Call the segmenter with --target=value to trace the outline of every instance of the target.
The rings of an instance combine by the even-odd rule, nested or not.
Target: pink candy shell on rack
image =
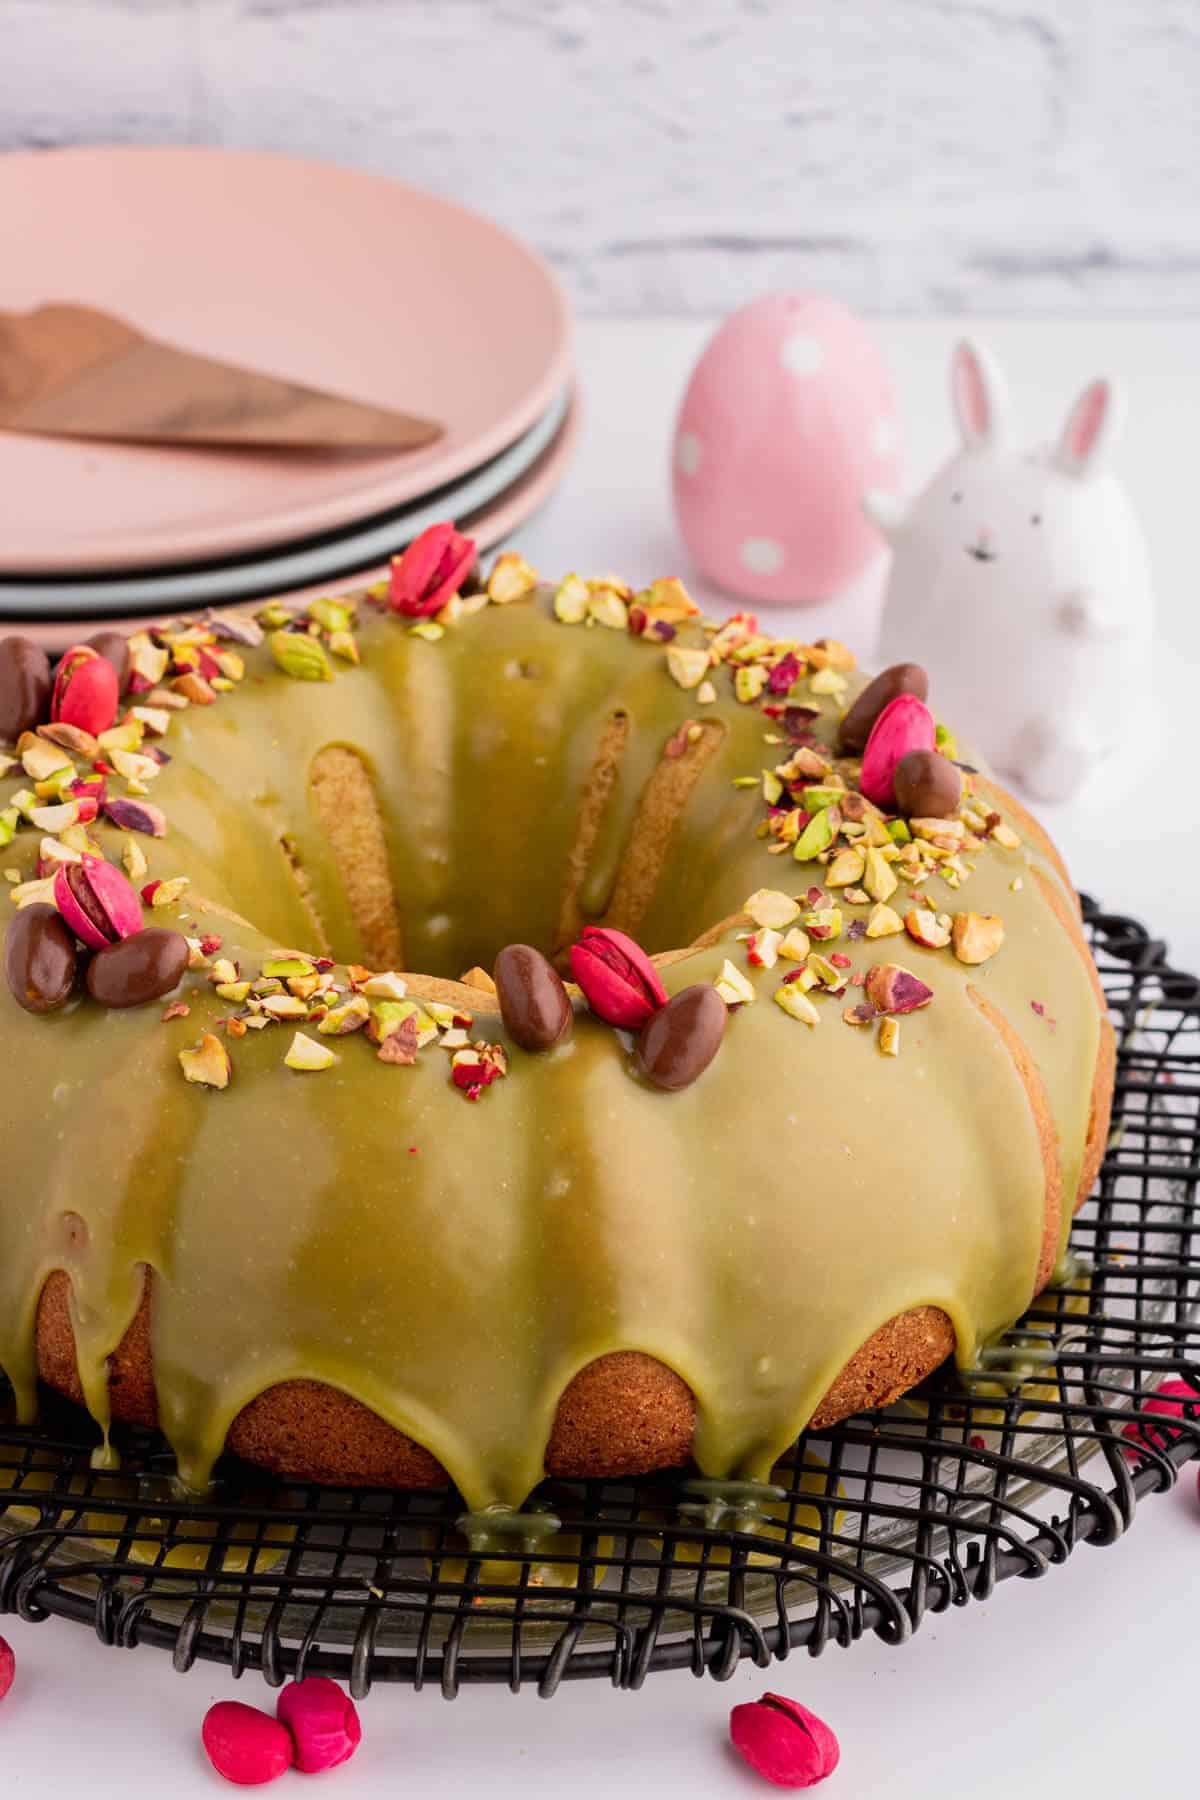
[[[901,480],[901,449],[896,397],[888,364],[863,323],[840,303],[819,295],[777,294],[753,302],[728,318],[708,343],[690,378],[677,422],[673,447],[673,490],[678,523],[689,552],[702,573],[732,594],[762,602],[800,603],[824,600],[848,585],[879,552],[879,537],[862,512],[861,495],[867,487],[898,493]]]

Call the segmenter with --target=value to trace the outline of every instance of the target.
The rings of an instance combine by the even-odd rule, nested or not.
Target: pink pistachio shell
[[[361,1724],[354,1703],[332,1679],[314,1676],[289,1684],[281,1693],[277,1708],[278,1717],[291,1733],[295,1746],[295,1766],[305,1773],[319,1772],[347,1761],[355,1752],[361,1739]]]
[[[98,950],[142,930],[144,922],[139,895],[122,872],[102,858],[84,853],[81,864],[60,864],[54,877],[54,899],[57,909],[70,930],[89,948]],[[72,883],[85,884],[90,896],[86,908],[72,889]]]
[[[7,1640],[0,1638],[0,1701],[6,1696],[13,1684],[16,1670],[15,1656]]]
[[[730,1720],[730,1738],[741,1756],[758,1773],[778,1787],[809,1788],[829,1776],[838,1765],[840,1750],[836,1736],[822,1720],[797,1702],[770,1693],[757,1702],[734,1706]]]
[[[936,745],[936,732],[933,717],[925,703],[912,694],[900,694],[883,709],[870,732],[862,757],[861,788],[863,794],[877,806],[890,809],[895,803],[893,782],[896,766],[903,756],[914,750],[933,750]]]
[[[1138,1410],[1143,1413],[1158,1415],[1166,1419],[1183,1419],[1184,1401],[1191,1401],[1200,1411],[1200,1392],[1181,1378],[1171,1378],[1161,1383],[1149,1398],[1140,1402]],[[1157,1426],[1149,1421],[1134,1420],[1122,1429],[1122,1437],[1130,1442],[1125,1455],[1136,1455],[1136,1445],[1147,1444],[1160,1449],[1170,1440],[1172,1434],[1168,1426]]]
[[[410,617],[421,617],[437,613],[458,590],[475,564],[476,542],[457,531],[451,522],[442,522],[427,527],[391,565],[389,605],[394,610]]]
[[[572,976],[582,990],[592,1011],[605,1022],[621,1028],[639,1030],[668,999],[655,967],[638,944],[616,929],[588,926],[569,953]]]
[[[212,1706],[204,1718],[201,1735],[204,1748],[214,1768],[227,1780],[237,1785],[261,1785],[277,1779],[293,1764],[295,1753],[292,1737],[285,1726],[268,1714],[241,1702],[223,1701]]]
[[[51,717],[53,721],[69,724],[96,736],[113,726],[119,706],[119,680],[113,665],[88,645],[73,646],[64,655],[58,667],[51,698]]]

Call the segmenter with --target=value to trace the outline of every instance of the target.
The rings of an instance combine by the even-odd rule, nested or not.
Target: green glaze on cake
[[[508,1046],[508,1074],[471,1105],[448,1079],[449,1057],[434,1045],[409,1068],[385,1066],[362,1035],[326,1039],[338,1063],[317,1076],[285,1067],[290,1025],[229,1039],[234,1076],[220,1093],[184,1082],[178,1054],[234,1012],[198,970],[184,981],[188,1016],[161,1022],[162,1005],[111,1013],[84,999],[43,1018],[0,996],[9,1101],[8,1177],[0,1207],[0,1356],[27,1418],[34,1406],[34,1314],[45,1277],[62,1268],[71,1279],[79,1365],[91,1412],[107,1421],[106,1362],[137,1312],[145,1267],[157,1274],[152,1332],[161,1422],[188,1486],[202,1487],[239,1409],[277,1382],[310,1376],[354,1396],[438,1456],[473,1508],[521,1503],[538,1480],[558,1398],[577,1371],[609,1350],[640,1349],[677,1371],[697,1397],[696,1459],[704,1475],[763,1480],[857,1348],[888,1318],[927,1303],[951,1316],[962,1362],[1025,1310],[1035,1286],[1044,1219],[1045,1165],[1027,1092],[1005,1043],[966,992],[974,986],[1018,1031],[1042,1075],[1054,1117],[1068,1214],[1084,1152],[1101,1026],[1086,970],[1031,869],[1059,878],[1032,850],[986,844],[961,895],[929,882],[937,907],[1002,915],[1005,947],[981,968],[899,938],[836,943],[857,971],[895,959],[934,988],[934,1004],[904,1019],[902,1056],[879,1056],[870,1033],[844,1026],[835,1000],[811,1030],[770,1002],[784,970],[747,970],[758,999],[731,1015],[721,1053],[692,1088],[664,1095],[634,1076],[629,1040],[578,1008],[572,1037],[542,1056]],[[682,724],[716,718],[726,734],[692,791],[637,935],[653,953],[688,945],[762,886],[800,893],[824,871],[767,853],[761,794],[732,784],[787,756],[758,707],[737,703],[725,677],[707,706],[668,677],[661,648],[616,631],[559,624],[543,594],[467,618],[430,643],[368,607],[359,639],[363,662],[327,682],[293,681],[255,650],[241,690],[175,716],[152,798],[169,819],[164,839],[139,838],[153,879],[190,875],[191,889],[154,921],[223,938],[220,954],[255,972],[272,949],[319,948],[280,842],[286,838],[340,962],[371,963],[309,790],[312,759],[329,744],[351,747],[372,773],[410,970],[452,979],[514,939],[554,948],[561,890],[597,746],[614,711],[628,717],[627,739],[584,888],[590,916],[603,920],[643,789]],[[733,928],[663,971],[668,991],[716,978],[725,957],[747,967]],[[506,1042],[487,995],[468,990],[476,1036]],[[38,834],[23,832],[2,859],[31,877]],[[845,703],[823,698],[815,732],[829,743]],[[118,861],[125,834],[101,824],[95,838]]]

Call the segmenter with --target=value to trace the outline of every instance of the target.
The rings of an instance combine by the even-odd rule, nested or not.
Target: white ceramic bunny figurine
[[[992,359],[979,347],[962,342],[952,355],[952,394],[963,445],[908,508],[891,496],[871,492],[863,503],[894,551],[881,625],[880,662],[919,661],[930,670],[932,703],[998,771],[1013,776],[1041,800],[1064,799],[1075,791],[1094,764],[1130,736],[1131,712],[1148,697],[1153,607],[1148,561],[1141,531],[1123,488],[1104,466],[1119,427],[1120,401],[1110,381],[1096,380],[1079,396],[1053,450],[1018,449],[1009,436],[1004,384]]]

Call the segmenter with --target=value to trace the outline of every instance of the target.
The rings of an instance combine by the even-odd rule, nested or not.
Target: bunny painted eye
[[[1030,520],[1031,525],[1037,526],[1042,523],[1042,515],[1039,513],[1035,513],[1031,515]]]

